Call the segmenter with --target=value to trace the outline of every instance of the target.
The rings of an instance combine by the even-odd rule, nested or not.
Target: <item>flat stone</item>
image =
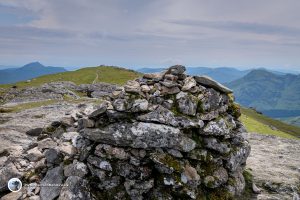
[[[121,124],[117,123],[111,124],[105,127],[96,129],[90,129],[86,128],[81,132],[82,136],[94,141],[99,142],[120,146],[128,146],[134,148],[149,148],[158,147],[173,148],[184,151],[189,151],[195,148],[195,143],[192,139],[188,138],[181,134],[180,130],[176,128],[170,126],[152,123],[134,122],[136,123],[123,123]]]
[[[66,177],[73,176],[84,177],[88,172],[87,166],[83,163],[81,162],[77,162],[72,164],[71,164],[64,167],[64,174]]]
[[[213,88],[217,90],[226,94],[232,93],[234,92],[225,86],[221,84],[207,76],[194,76],[194,78],[198,84]]]
[[[49,170],[48,171],[45,177],[42,179],[41,184],[41,185],[56,184],[62,184],[63,178],[63,168],[59,166],[59,167],[54,168]],[[47,187],[41,187],[40,194],[40,196],[41,200],[52,200],[59,196],[62,186],[53,186],[49,187],[45,186]]]

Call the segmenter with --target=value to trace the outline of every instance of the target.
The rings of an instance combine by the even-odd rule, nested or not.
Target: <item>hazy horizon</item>
[[[10,0],[1,0],[0,5],[0,65],[16,66],[20,67],[27,63],[37,60],[46,65],[65,67],[69,69],[74,66],[96,66],[100,64],[122,66],[135,69],[146,67],[167,67],[177,63],[193,67],[201,66],[213,68],[226,66],[241,69],[264,68],[281,71],[300,71],[300,61],[299,57],[300,47],[300,14],[298,10],[300,2],[296,0],[236,1],[237,0],[219,1],[189,0],[185,1],[173,0],[127,0],[99,1],[93,0],[88,2],[81,0],[65,1],[30,0],[26,1]]]

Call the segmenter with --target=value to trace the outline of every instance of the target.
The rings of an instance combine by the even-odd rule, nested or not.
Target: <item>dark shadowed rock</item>
[[[42,133],[43,129],[44,128],[34,128],[36,129],[32,129],[26,132],[27,135],[32,136],[38,136]]]

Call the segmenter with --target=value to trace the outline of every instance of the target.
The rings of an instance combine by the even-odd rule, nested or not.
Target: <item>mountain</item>
[[[245,71],[234,69],[236,68],[222,67],[217,68],[199,67],[187,67],[187,74],[194,75],[206,75],[211,77],[219,82],[223,83],[227,83],[240,78],[246,75],[249,71],[250,70],[243,70]],[[138,71],[142,73],[152,73],[159,72],[164,70],[164,68],[142,68],[137,70]]]
[[[38,62],[34,62],[27,64],[22,67],[18,68],[11,68],[0,70],[0,84],[4,84],[13,83],[30,79],[40,76],[49,74],[53,74],[66,71],[64,68],[60,67],[45,66]]]
[[[253,107],[267,115],[274,118],[291,117],[300,116],[300,75],[288,74],[284,75],[280,75],[264,70],[254,70],[249,73],[245,76],[239,79],[226,84],[229,88],[233,89],[236,99],[241,105],[249,107]]]

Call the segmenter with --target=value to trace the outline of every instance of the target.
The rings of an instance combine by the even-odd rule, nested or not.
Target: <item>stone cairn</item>
[[[23,175],[25,182],[33,184],[63,184],[69,186],[59,187],[40,187],[37,192],[33,189],[31,194],[23,195],[25,199],[35,195],[42,200],[57,199],[131,199],[135,200],[150,199],[168,200],[177,199],[231,199],[243,194],[245,186],[243,171],[246,160],[250,152],[250,147],[245,137],[245,130],[238,118],[240,114],[239,108],[233,101],[232,91],[206,76],[189,76],[185,74],[185,66],[176,65],[161,73],[153,74],[146,74],[141,78],[129,82],[123,87],[118,88],[112,94],[109,100],[104,100],[94,108],[78,105],[83,110],[56,122],[44,130],[33,130],[27,134],[38,135],[38,142],[27,149],[24,157],[28,160],[36,163],[33,169]]]

